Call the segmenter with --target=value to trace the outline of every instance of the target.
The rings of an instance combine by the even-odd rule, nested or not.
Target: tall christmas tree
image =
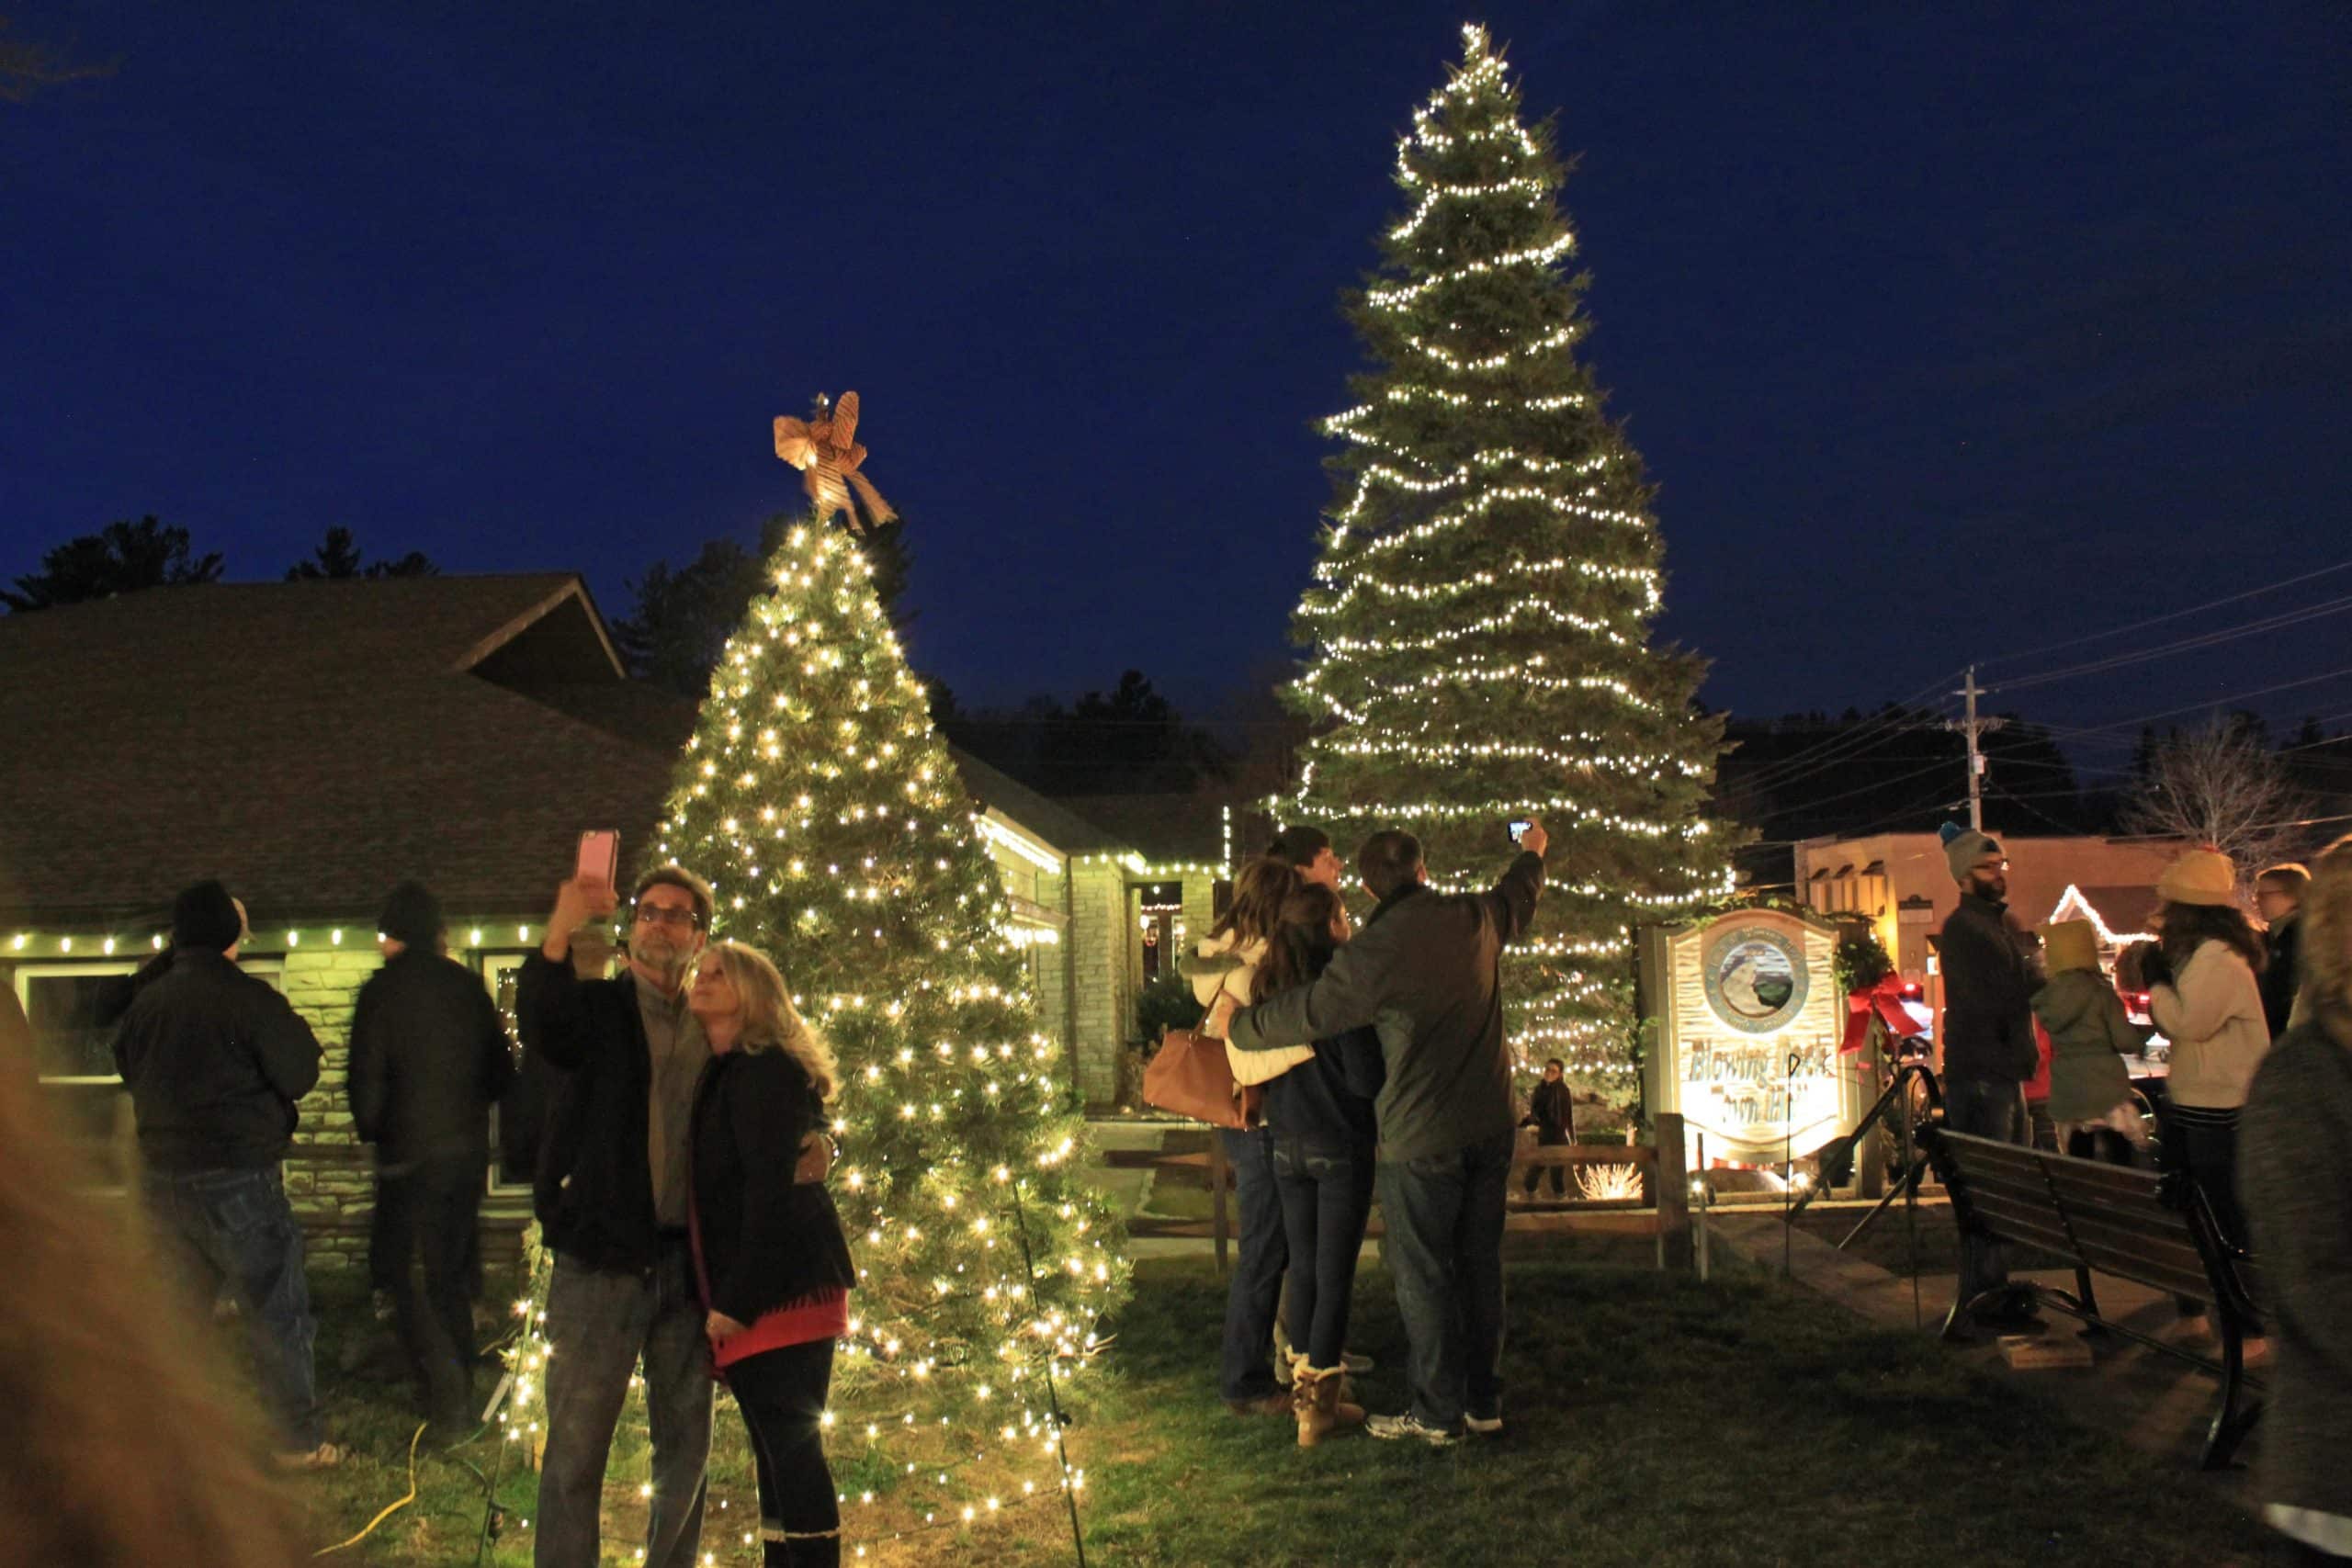
[[[778,960],[805,1017],[832,1043],[843,1070],[835,1129],[843,1152],[831,1178],[861,1275],[836,1375],[835,1466],[927,1493],[908,1500],[917,1513],[964,1507],[947,1467],[990,1449],[1012,1450],[1040,1493],[1061,1484],[1047,1369],[1061,1380],[1092,1358],[1096,1321],[1125,1292],[1118,1219],[1082,1179],[1084,1128],[1035,1013],[1000,876],[975,828],[973,807],[876,597],[873,569],[858,543],[829,522],[836,509],[860,526],[853,491],[881,519],[889,513],[857,470],[854,393],[827,418],[778,421],[778,451],[807,472],[816,509],[766,563],[769,583],[722,654],[674,785],[658,853],[707,874],[718,895],[716,933],[759,946]]]
[[[1624,1090],[1634,1072],[1630,929],[1728,892],[1727,843],[1702,817],[1722,728],[1692,707],[1703,661],[1648,641],[1661,602],[1661,546],[1641,464],[1577,354],[1586,279],[1564,270],[1576,241],[1555,197],[1566,175],[1546,126],[1521,123],[1519,93],[1480,27],[1464,28],[1465,58],[1399,140],[1396,177],[1409,207],[1384,237],[1382,269],[1350,308],[1374,368],[1351,381],[1360,404],[1326,423],[1347,447],[1330,461],[1339,483],[1315,576],[1294,623],[1309,661],[1288,698],[1324,728],[1310,743],[1294,815],[1360,830],[1400,825],[1423,839],[1435,878],[1459,887],[1490,878],[1510,857],[1505,819],[1532,813],[1547,825],[1551,879],[1532,939],[1506,961],[1510,1036],[1523,1062],[1559,1055],[1587,1086]]]

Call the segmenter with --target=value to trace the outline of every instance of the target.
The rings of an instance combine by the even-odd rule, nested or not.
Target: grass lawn
[[[1442,1452],[1351,1436],[1301,1451],[1286,1421],[1229,1417],[1216,1398],[1214,1362],[1224,1292],[1204,1259],[1145,1262],[1101,1392],[1069,1438],[1089,1481],[1081,1501],[1090,1563],[1355,1563],[1666,1565],[2259,1562],[2263,1532],[2195,1482],[1962,1367],[1928,1338],[1868,1329],[1815,1299],[1746,1274],[1701,1284],[1642,1268],[1646,1242],[1532,1240],[1512,1264],[1507,1436]],[[321,1543],[341,1539],[405,1489],[406,1416],[394,1388],[348,1381],[332,1392],[331,1420],[366,1452],[337,1473],[296,1482],[316,1511]],[[422,1459],[422,1497],[345,1557],[384,1564],[470,1562],[483,1487],[447,1458]],[[1069,1561],[1068,1527],[1055,1502],[1039,1501],[985,1522],[879,1545],[868,1561],[1005,1564]],[[1363,1391],[1375,1410],[1397,1405],[1404,1344],[1385,1273],[1360,1280],[1355,1346],[1381,1361]],[[732,1410],[722,1404],[713,1487],[731,1506],[712,1516],[704,1541],[720,1563],[755,1562],[730,1521],[752,1503]],[[848,1512],[853,1541],[905,1521],[888,1495]],[[631,1561],[637,1523],[622,1483],[606,1544]],[[511,1471],[503,1493],[518,1518],[529,1513],[530,1480]],[[527,1534],[511,1529],[492,1562],[527,1562]],[[334,1322],[357,1309],[331,1303],[320,1364],[333,1366]],[[458,1455],[486,1469],[494,1447],[485,1439]],[[621,1455],[615,1477],[641,1475],[641,1459]],[[836,1443],[837,1472],[855,1458]]]

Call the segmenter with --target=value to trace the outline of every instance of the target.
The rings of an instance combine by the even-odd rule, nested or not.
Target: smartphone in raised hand
[[[617,871],[618,832],[613,829],[584,831],[581,837],[574,875],[579,880],[609,888],[615,887]]]
[[[1507,833],[1510,842],[1514,847],[1522,845],[1524,835],[1532,825],[1532,819],[1512,819],[1506,824]]]

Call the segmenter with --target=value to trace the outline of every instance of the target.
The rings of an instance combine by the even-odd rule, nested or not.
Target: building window
[[[492,953],[481,955],[481,974],[493,998],[519,1070],[506,1095],[492,1108],[490,1190],[528,1190],[533,1179],[537,1151],[537,1132],[544,1115],[550,1089],[546,1077],[549,1069],[534,1066],[522,1050],[516,1014],[516,988],[519,973],[528,954],[521,953]]]
[[[107,1000],[138,967],[131,962],[101,963],[18,965],[15,972],[16,989],[32,1032],[37,1075],[44,1081],[80,1082],[119,1082],[111,1051],[113,1025],[97,1021]]]
[[[1139,927],[1141,949],[1140,978],[1147,987],[1162,975],[1174,973],[1178,958],[1178,929],[1183,925],[1182,890],[1181,883],[1146,885],[1138,888]]]

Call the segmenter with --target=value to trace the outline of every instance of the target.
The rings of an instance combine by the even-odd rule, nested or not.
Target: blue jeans
[[[1953,1132],[2020,1145],[2030,1144],[2030,1122],[2020,1083],[1973,1078],[1948,1079],[1943,1086],[1945,1124]],[[1962,1308],[1984,1292],[2002,1290],[2008,1284],[2007,1244],[1991,1238],[1963,1232],[1962,1238],[1957,1298]]]
[[[640,1355],[652,1452],[652,1490],[643,1562],[656,1568],[692,1568],[698,1562],[714,1388],[701,1306],[695,1289],[688,1245],[683,1238],[664,1241],[658,1265],[641,1273],[598,1270],[558,1253],[547,1303],[547,1333],[552,1351],[545,1378],[547,1435],[533,1533],[537,1568],[594,1568],[600,1561],[600,1516],[605,1473],[612,1438]]]
[[[1307,1355],[1309,1366],[1320,1370],[1339,1366],[1346,1344],[1351,1292],[1370,1207],[1374,1178],[1373,1147],[1314,1146],[1276,1134],[1272,1158],[1289,1257],[1298,1263],[1291,1272],[1287,1305],[1287,1331],[1291,1345]]]
[[[264,1397],[288,1451],[314,1450],[325,1438],[316,1392],[313,1356],[316,1325],[308,1292],[303,1234],[287,1201],[278,1166],[187,1172],[147,1171],[141,1181],[160,1258],[207,1311],[223,1280],[232,1288],[243,1312]]]
[[[1378,1164],[1377,1183],[1385,1226],[1384,1252],[1396,1280],[1399,1309],[1408,1335],[1408,1378],[1412,1414],[1426,1425],[1447,1430],[1458,1428],[1465,1413],[1487,1418],[1499,1417],[1505,1308],[1501,1257],[1508,1178],[1516,1140],[1515,1131],[1506,1130],[1446,1155]]]
[[[1238,1260],[1229,1286],[1221,1351],[1221,1392],[1227,1400],[1263,1399],[1279,1392],[1272,1369],[1272,1337],[1288,1253],[1273,1167],[1272,1133],[1261,1127],[1246,1132],[1218,1131],[1235,1175],[1238,1228]]]

